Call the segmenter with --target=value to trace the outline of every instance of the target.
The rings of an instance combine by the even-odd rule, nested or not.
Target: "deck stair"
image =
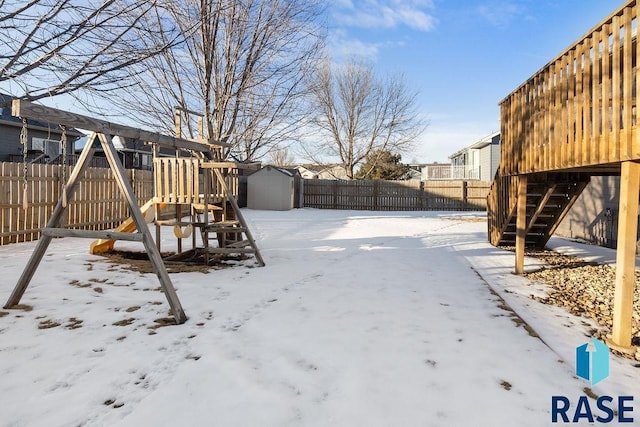
[[[543,173],[529,176],[527,184],[526,211],[526,228],[525,247],[543,248],[584,189],[588,183],[590,178],[589,174],[575,173]],[[493,201],[503,205],[500,210],[507,213],[498,221],[489,221],[489,235],[494,245],[499,246],[515,246],[516,238],[516,212],[517,186],[510,185],[510,191],[502,191],[502,197]],[[506,177],[514,179],[516,177]]]

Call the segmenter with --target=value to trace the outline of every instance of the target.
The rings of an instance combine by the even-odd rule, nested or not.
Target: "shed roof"
[[[263,171],[268,171],[273,170],[283,174],[290,177],[294,177],[298,175],[299,175],[299,171],[296,169],[291,169],[278,167],[276,166],[268,165],[254,172],[254,174]]]

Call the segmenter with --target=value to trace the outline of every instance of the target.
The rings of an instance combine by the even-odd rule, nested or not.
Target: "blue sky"
[[[622,5],[622,1],[596,0],[333,0],[330,6],[330,47],[336,57],[355,53],[364,54],[373,62],[380,73],[403,73],[411,86],[419,91],[418,106],[430,123],[414,152],[403,155],[404,162],[446,162],[449,155],[499,129],[499,102],[528,78]]]

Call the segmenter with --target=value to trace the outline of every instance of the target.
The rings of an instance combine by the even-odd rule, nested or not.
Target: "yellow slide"
[[[115,241],[110,239],[99,239],[91,243],[90,248],[90,254],[99,254],[112,251],[114,247]],[[152,198],[141,207],[141,211],[147,223],[154,221],[154,204]],[[129,217],[119,226],[114,230],[115,232],[132,233],[136,231],[137,227],[132,217]],[[166,207],[166,204],[159,204],[157,209],[161,210]]]

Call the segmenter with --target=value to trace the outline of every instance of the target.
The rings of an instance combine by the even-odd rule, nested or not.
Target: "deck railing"
[[[490,243],[496,246],[499,244],[502,234],[510,219],[516,210],[518,183],[517,178],[510,176],[496,176],[492,184],[487,197],[488,235]]]
[[[638,7],[635,0],[628,2],[530,78],[501,102],[501,131],[502,142],[500,174],[511,175],[615,163],[623,160],[640,159],[640,144],[635,131],[639,112],[636,106],[636,88],[640,85],[637,59],[640,47],[636,42],[638,23]]]
[[[479,169],[467,166],[441,165],[423,166],[422,175],[422,180],[426,181],[433,180],[479,180],[480,178]]]

